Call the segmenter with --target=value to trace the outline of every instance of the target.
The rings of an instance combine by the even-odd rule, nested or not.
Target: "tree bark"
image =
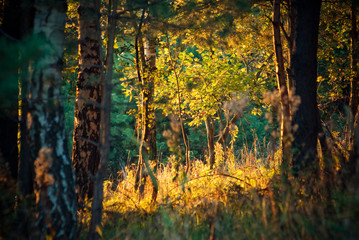
[[[300,103],[292,121],[294,139],[292,143],[293,165],[296,175],[301,170],[303,170],[316,163],[317,156],[317,144],[318,134],[320,130],[320,126],[319,113],[317,105],[317,59],[318,37],[320,14],[321,0],[302,0],[300,1],[291,1],[296,11],[296,17],[295,36],[293,46],[293,55],[291,63],[291,70],[295,85],[295,94],[300,97]]]
[[[77,220],[77,215],[75,187],[75,178],[68,153],[65,128],[64,123],[64,113],[60,98],[62,93],[60,91],[62,83],[61,66],[63,51],[64,34],[66,11],[66,1],[62,0],[44,1],[46,0],[37,0],[35,4],[36,10],[34,25],[34,32],[42,43],[42,47],[47,55],[36,61],[31,68],[33,69],[31,80],[29,84],[29,111],[27,115],[27,119],[28,129],[30,134],[29,138],[33,144],[30,147],[31,156],[38,153],[38,157],[35,162],[36,184],[36,189],[37,217],[36,226],[38,230],[34,235],[34,239],[44,239],[49,236],[53,239],[75,239]]]
[[[348,116],[347,123],[347,133],[348,147],[350,151],[354,148],[353,144],[354,130],[356,126],[357,121],[355,121],[358,110],[358,84],[359,80],[358,65],[358,42],[357,19],[357,4],[355,0],[351,0],[351,31],[350,35],[351,39],[351,67],[350,90],[350,96],[349,107],[352,113]]]
[[[274,49],[276,60],[276,72],[278,89],[280,93],[281,113],[281,122],[280,126],[281,138],[282,162],[283,166],[287,169],[289,165],[290,153],[290,108],[288,94],[288,90],[285,73],[283,53],[281,38],[280,23],[280,6],[281,0],[274,0],[273,5],[273,37]]]
[[[108,39],[107,46],[106,67],[107,65],[105,78],[102,78],[102,82],[103,96],[101,108],[101,117],[100,140],[101,159],[100,166],[96,175],[95,179],[94,194],[92,206],[92,215],[88,237],[88,239],[100,239],[101,236],[96,228],[101,226],[103,207],[103,184],[106,173],[107,163],[110,153],[110,144],[111,132],[110,130],[111,124],[110,120],[111,106],[112,78],[113,68],[113,60],[114,44],[116,28],[116,21],[113,16],[117,9],[117,0],[113,0],[113,9],[108,19]],[[111,1],[109,1],[109,6],[111,6]]]
[[[154,90],[154,73],[156,70],[156,42],[155,38],[147,37],[145,41],[144,49],[145,63],[143,72],[145,74],[142,79],[142,112],[143,122],[142,137],[144,144],[144,149],[147,153],[151,161],[156,161],[157,157],[156,136],[156,127],[154,105],[153,100]]]
[[[209,163],[210,165],[210,169],[213,169],[213,167],[215,163],[215,157],[214,134],[214,124],[213,119],[209,116],[207,116],[205,122],[207,134],[208,152]]]
[[[287,70],[287,76],[289,89],[290,91],[294,91],[294,83],[293,74],[290,67],[291,66],[291,62],[293,58],[293,51],[295,34],[296,18],[296,10],[294,6],[293,5],[295,1],[296,0],[287,0],[288,8],[288,34],[287,38],[288,46],[288,64],[289,68]]]
[[[154,74],[156,70],[156,39],[150,36],[146,36],[144,44],[141,44],[141,58],[143,75],[141,79],[141,90],[142,98],[141,102],[142,130],[140,147],[139,154],[140,155],[136,181],[139,186],[140,195],[144,194],[143,193],[146,175],[142,168],[149,166],[145,161],[148,159],[154,163],[154,172],[157,167],[157,158],[156,135],[156,126],[154,106]],[[152,182],[153,186],[152,197],[152,202],[157,200],[158,187],[156,183]],[[149,169],[147,170],[150,172],[153,170]]]
[[[78,9],[79,19],[79,71],[76,89],[75,120],[74,121],[73,147],[72,159],[76,173],[78,193],[79,199],[84,199],[87,195],[90,199],[93,195],[94,188],[93,178],[96,174],[99,166],[100,158],[100,153],[98,148],[100,132],[100,118],[101,90],[100,78],[102,69],[101,65],[100,42],[101,35],[99,21],[99,4],[98,0],[80,0]]]
[[[357,8],[356,4],[354,0],[352,0],[351,7],[351,64],[352,76],[351,80],[350,105],[350,106],[353,118],[357,114],[358,104],[358,83],[359,79],[358,68],[358,41],[357,20]]]

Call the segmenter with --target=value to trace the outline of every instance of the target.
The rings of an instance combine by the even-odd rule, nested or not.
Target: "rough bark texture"
[[[97,232],[97,227],[101,226],[103,207],[103,184],[106,173],[107,163],[110,153],[110,142],[111,134],[110,130],[111,126],[110,122],[111,104],[112,79],[113,65],[113,55],[115,35],[116,25],[116,20],[112,17],[113,13],[117,11],[117,0],[113,0],[113,10],[108,18],[108,40],[107,44],[106,69],[106,74],[104,79],[102,76],[103,100],[102,98],[101,113],[100,140],[100,147],[101,159],[100,166],[96,175],[95,180],[94,193],[92,207],[92,215],[91,219],[89,232],[88,239],[100,239],[101,237],[98,231]],[[109,4],[111,7],[111,0]]]
[[[72,159],[75,169],[79,199],[84,199],[87,195],[90,199],[93,195],[93,178],[98,170],[100,159],[100,152],[98,147],[99,143],[100,129],[100,120],[101,88],[100,84],[101,68],[100,45],[99,8],[97,0],[81,0],[78,10],[79,18],[79,30],[80,34],[79,39],[79,71],[76,89],[76,97]]]
[[[36,226],[38,231],[34,233],[34,239],[44,239],[49,236],[53,239],[74,239],[76,233],[77,215],[75,188],[75,178],[68,153],[65,128],[64,123],[64,113],[60,98],[61,94],[60,92],[62,79],[61,68],[66,10],[66,1],[62,0],[53,0],[51,1],[39,0],[35,3],[36,11],[34,25],[34,33],[43,41],[42,48],[47,55],[36,61],[33,65],[33,69],[31,80],[29,84],[29,112],[27,115],[27,125],[31,141],[34,144],[30,146],[31,157],[36,154],[38,156],[35,163],[36,183],[36,189],[37,217]]]
[[[215,154],[214,149],[215,151],[214,140],[214,124],[213,119],[209,116],[207,116],[205,122],[207,134],[208,152],[209,163],[210,165],[210,169],[214,169],[213,168],[215,161]]]
[[[317,77],[317,58],[318,36],[321,0],[302,0],[300,1],[295,1],[293,5],[296,10],[296,20],[295,35],[293,49],[293,58],[291,62],[291,71],[293,74],[295,86],[295,94],[300,97],[301,101],[293,119],[294,139],[292,143],[293,162],[295,173],[302,169],[306,168],[314,163],[316,159],[318,134],[320,130],[319,112],[317,106],[317,85],[316,81]]]
[[[290,140],[289,142],[290,134],[290,110],[288,94],[288,90],[285,73],[283,53],[281,38],[280,23],[280,6],[281,0],[274,0],[273,5],[273,37],[274,49],[276,60],[276,69],[277,83],[280,94],[281,112],[281,143],[282,157],[283,165],[287,167],[289,166],[290,150]]]

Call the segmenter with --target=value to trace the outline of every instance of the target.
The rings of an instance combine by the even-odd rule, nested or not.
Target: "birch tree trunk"
[[[87,195],[90,199],[93,195],[94,187],[93,179],[98,170],[100,159],[99,143],[100,139],[100,117],[101,91],[102,91],[100,82],[101,72],[100,39],[101,35],[99,23],[100,18],[99,11],[99,0],[80,0],[78,9],[79,19],[79,71],[76,89],[75,120],[74,121],[73,147],[72,159],[76,175],[77,185],[79,198],[84,199]]]
[[[62,81],[61,66],[63,51],[64,30],[67,4],[65,0],[37,0],[35,3],[36,14],[35,12],[34,33],[42,43],[42,50],[46,55],[34,63],[32,67],[33,70],[31,80],[29,84],[29,111],[27,115],[27,120],[29,137],[33,145],[30,146],[30,151],[39,155],[35,162],[36,183],[35,194],[36,194],[37,216],[36,226],[38,230],[34,235],[34,239],[44,239],[49,236],[53,239],[75,239],[77,220],[77,212],[75,188],[75,178],[68,153],[64,121],[64,113],[60,98],[61,94],[60,90]]]
[[[144,172],[144,167],[146,167],[152,179],[154,178],[150,165],[146,163],[147,159],[154,163],[154,171],[156,170],[157,164],[156,128],[154,105],[154,74],[156,70],[156,39],[150,36],[146,36],[144,43],[140,44],[141,51],[142,73],[143,73],[141,85],[141,90],[142,98],[141,102],[142,130],[140,147],[139,152],[139,161],[136,176],[136,180],[139,190],[140,198],[142,198],[145,182],[146,174]],[[152,203],[157,199],[158,186],[156,181],[152,181],[153,188],[152,195]]]

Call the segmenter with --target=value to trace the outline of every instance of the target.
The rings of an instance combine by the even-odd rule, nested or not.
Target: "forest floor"
[[[216,165],[212,170],[202,161],[194,160],[187,175],[183,166],[178,167],[175,157],[170,158],[165,165],[160,165],[155,173],[159,189],[156,203],[151,203],[152,183],[148,176],[143,195],[140,199],[138,191],[134,191],[136,166],[126,166],[126,177],[121,172],[122,180],[113,179],[105,182],[104,191],[104,217],[103,228],[98,230],[104,239],[359,239],[359,192],[354,188],[343,189],[339,184],[333,183],[328,191],[328,186],[320,180],[324,177],[320,176],[313,182],[308,185],[291,179],[289,184],[284,184],[280,175],[277,157],[269,156],[265,158],[258,158],[258,154],[252,151],[242,151],[239,162],[230,150],[223,154],[222,149],[216,149]],[[85,238],[90,217],[90,213],[81,211],[78,216],[82,230],[81,236]]]

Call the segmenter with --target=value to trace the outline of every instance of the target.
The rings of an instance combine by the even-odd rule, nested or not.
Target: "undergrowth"
[[[135,166],[127,166],[125,171],[121,173],[122,181],[106,181],[104,188],[104,218],[101,233],[104,239],[359,239],[359,193],[354,189],[341,190],[334,184],[328,193],[318,177],[318,182],[308,188],[303,184],[292,180],[290,184],[283,184],[279,172],[278,158],[270,154],[265,158],[259,158],[257,153],[248,149],[236,157],[231,149],[224,150],[217,144],[216,149],[216,165],[212,170],[200,160],[192,160],[190,170],[186,175],[184,166],[180,167],[177,174],[176,160],[174,156],[170,157],[166,164],[161,164],[156,172],[159,190],[156,204],[151,202],[152,185],[148,176],[143,198],[134,190],[135,174]],[[90,217],[89,212],[81,212],[79,216],[83,235],[85,236]]]

